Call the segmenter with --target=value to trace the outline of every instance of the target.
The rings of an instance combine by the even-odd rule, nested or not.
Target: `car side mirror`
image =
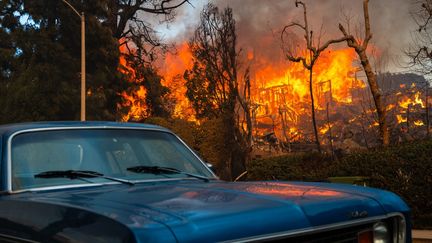
[[[214,166],[210,163],[206,163],[208,162],[205,163],[208,168],[212,171],[215,172],[214,170]]]

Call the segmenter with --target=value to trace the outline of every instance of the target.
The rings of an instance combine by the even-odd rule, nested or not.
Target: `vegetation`
[[[432,157],[429,155],[432,150],[432,140],[421,141],[367,151],[352,153],[344,156],[337,161],[332,161],[331,157],[323,154],[302,154],[255,160],[248,164],[248,179],[255,180],[291,180],[314,181],[326,181],[329,177],[340,176],[363,176],[368,178],[367,182],[368,186],[380,188],[392,191],[401,196],[408,204],[412,211],[415,227],[420,228],[432,228],[432,190],[429,186],[432,182]]]
[[[0,2],[0,107],[0,123],[48,120],[78,120],[80,107],[80,18],[61,0],[40,0],[36,1],[14,0],[5,0]],[[167,21],[172,19],[174,10],[188,1],[182,0],[159,0],[119,1],[99,0],[89,1],[67,0],[76,10],[85,14],[86,26],[86,76],[87,120],[116,120],[120,117],[117,107],[122,98],[120,94],[125,90],[138,89],[137,84],[145,86],[149,91],[146,99],[151,115],[167,115],[167,110],[161,104],[161,100],[166,93],[166,88],[159,83],[161,79],[155,72],[151,65],[155,48],[163,46],[153,33],[152,25],[137,16],[144,13],[165,16]],[[136,70],[135,80],[130,80],[127,74],[120,71],[119,59],[120,59],[119,45],[126,45],[126,42],[135,47],[124,53],[128,58],[128,64]]]
[[[292,180],[325,181],[332,176],[367,176],[369,185],[393,191],[402,196],[412,208],[416,226],[432,227],[432,190],[429,186],[432,182],[432,140],[347,154],[335,162],[332,157],[322,153],[297,154],[248,162],[252,146],[252,121],[254,105],[251,99],[250,74],[247,66],[242,78],[240,49],[237,45],[237,31],[232,9],[228,8],[221,10],[210,4],[202,11],[200,22],[189,45],[193,58],[193,66],[184,73],[186,94],[200,124],[171,117],[173,104],[169,97],[170,89],[162,85],[163,78],[154,67],[157,49],[166,49],[143,14],[162,15],[167,21],[172,19],[175,9],[189,2],[185,0],[153,0],[121,1],[99,0],[85,1],[67,0],[77,9],[86,13],[87,74],[87,120],[118,120],[128,107],[121,106],[123,90],[147,106],[146,119],[140,116],[137,120],[168,127],[176,133],[208,162],[213,164],[218,175],[223,179],[230,180],[243,172],[247,167],[249,180]],[[48,120],[79,120],[80,41],[78,16],[61,0],[2,0],[0,7],[0,123]],[[320,146],[315,118],[312,85],[313,66],[320,54],[331,44],[343,41],[357,53],[367,77],[378,119],[379,136],[385,146],[390,143],[389,133],[382,91],[372,69],[367,50],[372,36],[368,10],[368,0],[363,0],[364,16],[364,35],[361,39],[350,33],[349,25],[340,25],[341,39],[331,39],[320,46],[321,34],[315,34],[307,23],[306,6],[300,1],[296,1],[296,6],[303,6],[304,22],[291,22],[282,32],[282,38],[288,44],[284,48],[287,59],[293,62],[301,62],[309,72],[311,103],[315,139],[319,151]],[[415,69],[425,74],[431,74],[431,25],[432,7],[431,0],[417,0],[417,12],[413,15],[419,28],[412,47],[407,52]],[[295,38],[288,36],[286,30],[298,27],[304,36],[303,57]],[[429,102],[425,102],[427,134],[429,135]],[[145,97],[138,97],[134,92],[145,89]],[[408,116],[406,123],[409,129]]]
[[[237,109],[239,100],[241,100],[239,88],[240,83],[238,75],[239,62],[238,57],[236,26],[231,8],[226,8],[221,12],[216,6],[209,4],[201,14],[201,20],[189,45],[192,52],[193,60],[193,69],[185,71],[184,77],[186,81],[187,90],[186,95],[190,101],[198,117],[207,122],[214,120],[218,123],[222,122],[223,129],[216,132],[221,135],[224,140],[222,144],[225,157],[223,168],[228,168],[233,179],[245,170],[245,165],[250,149],[247,138],[240,128],[238,118],[240,115]]]
[[[212,119],[204,122],[198,126],[195,122],[190,122],[180,119],[168,119],[157,117],[145,119],[145,123],[149,123],[162,126],[168,128],[174,132],[200,155],[206,162],[211,163],[216,174],[222,179],[227,180],[231,180],[231,172],[226,163],[227,156],[232,151],[230,147],[225,145],[226,137],[226,132],[224,132],[224,123],[222,119]]]
[[[412,16],[418,27],[417,31],[413,34],[413,38],[412,43],[406,53],[411,60],[411,66],[417,71],[428,75],[432,74],[432,41],[431,37],[432,29],[432,0],[417,0],[415,6],[416,4],[416,8],[414,11]]]

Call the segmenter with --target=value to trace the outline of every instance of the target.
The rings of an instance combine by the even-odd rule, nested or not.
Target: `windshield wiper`
[[[179,169],[168,167],[150,166],[146,166],[140,165],[142,166],[136,166],[127,168],[128,171],[131,171],[137,173],[142,173],[161,174],[182,174],[191,177],[195,178],[200,179],[208,183],[210,179],[204,176],[194,174],[178,170]]]
[[[102,175],[104,174],[95,171],[73,170],[60,170],[58,171],[48,171],[37,174],[33,177],[38,178],[64,178],[75,179],[90,178],[94,178],[98,177],[130,185],[134,185],[134,183],[130,181],[118,178]]]

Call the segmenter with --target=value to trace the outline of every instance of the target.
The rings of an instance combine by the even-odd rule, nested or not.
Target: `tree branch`
[[[363,3],[364,16],[365,26],[365,38],[362,45],[364,49],[366,49],[370,40],[372,37],[370,25],[370,21],[368,8],[368,4],[369,0],[364,0]]]

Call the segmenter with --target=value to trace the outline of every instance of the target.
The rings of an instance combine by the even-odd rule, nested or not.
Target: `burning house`
[[[339,49],[325,52],[319,59],[314,70],[314,81],[313,85],[317,123],[320,139],[325,149],[336,149],[365,148],[377,145],[378,125],[371,95],[361,69],[355,64],[356,55],[352,49]],[[253,132],[256,148],[268,148],[268,144],[277,142],[280,150],[312,149],[314,140],[311,113],[308,73],[300,63],[289,63],[283,60],[276,62],[262,57],[249,54],[248,58],[251,72],[251,113],[253,121]],[[383,91],[387,108],[387,118],[392,134],[392,141],[397,142],[414,138],[425,136],[428,110],[426,100],[427,91],[429,86],[424,77],[413,74],[395,74],[387,73],[378,75],[379,84]],[[174,116],[180,118],[191,120],[196,120],[189,102],[185,95],[186,89],[182,75],[184,71],[192,66],[192,57],[186,43],[178,48],[177,54],[168,54],[160,68],[163,78],[163,84],[171,89],[170,97],[175,101]],[[122,94],[130,108],[128,114],[124,116],[124,120],[134,118],[142,118],[146,116],[145,97],[146,93],[145,88],[141,87],[135,94]],[[269,142],[268,138],[274,139]],[[260,147],[260,143],[265,144]]]

